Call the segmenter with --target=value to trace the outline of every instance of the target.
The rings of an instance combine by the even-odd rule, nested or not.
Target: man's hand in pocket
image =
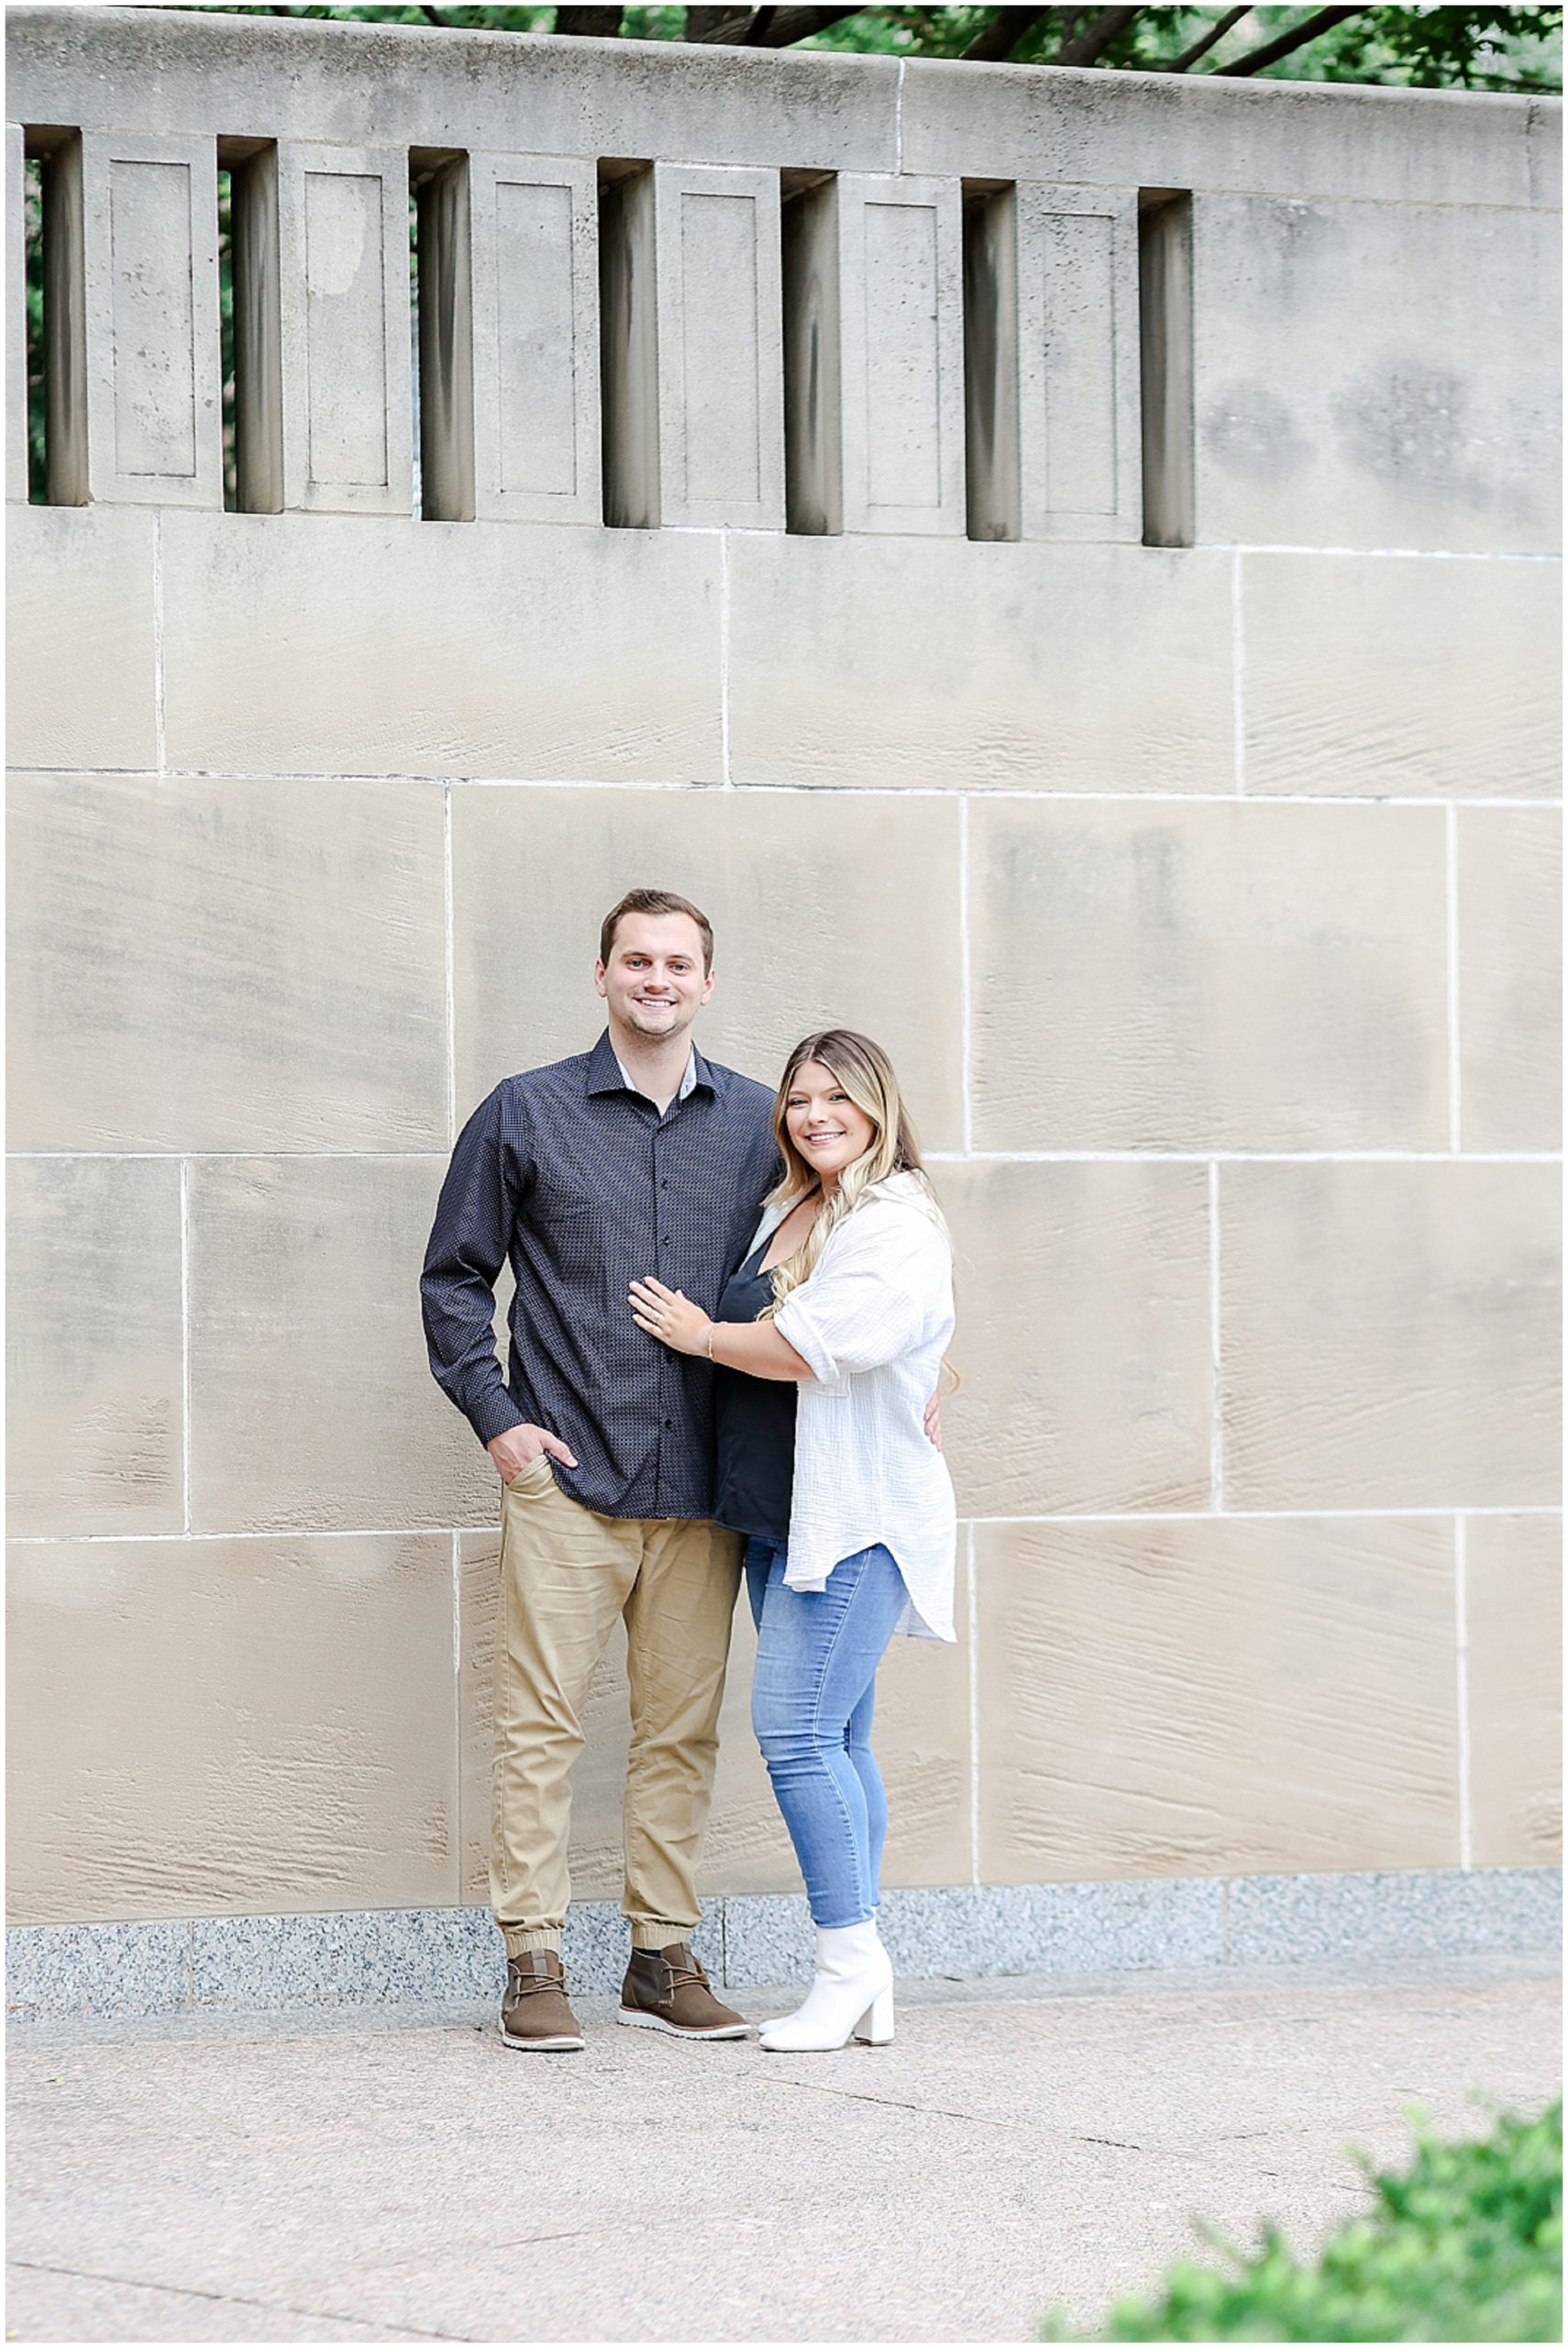
[[[569,1468],[575,1469],[579,1464],[569,1446],[558,1436],[526,1422],[492,1439],[486,1446],[504,1485],[510,1482],[544,1452]]]

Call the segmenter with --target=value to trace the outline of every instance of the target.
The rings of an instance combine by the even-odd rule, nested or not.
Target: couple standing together
[[[934,1390],[953,1322],[951,1247],[887,1058],[869,1039],[841,1030],[807,1036],[790,1055],[777,1093],[701,1057],[690,1032],[714,983],[711,924],[682,897],[639,889],[605,918],[594,977],[609,1024],[593,1051],[504,1080],[473,1114],[458,1141],[437,1208],[421,1287],[433,1374],[486,1446],[502,1479],[490,1885],[509,1964],[501,2029],[508,2045],[544,2051],[581,2048],[561,1965],[570,1789],[588,1686],[618,1615],[625,1622],[632,1727],[624,1800],[624,1909],[633,1938],[619,2020],[698,2040],[742,2037],[751,2025],[714,1997],[689,1939],[701,1916],[694,1877],[712,1792],[732,1618],[743,1569],[758,1633],[752,1719],[803,1877],[816,1933],[816,1977],[800,2010],[763,2029],[765,2048],[804,2052],[892,2036],[892,1972],[875,1922],[888,1806],[870,1744],[876,1668],[894,1632],[953,1639],[955,1498],[935,1434]],[[495,1282],[509,1262],[515,1280],[504,1382],[492,1332]]]

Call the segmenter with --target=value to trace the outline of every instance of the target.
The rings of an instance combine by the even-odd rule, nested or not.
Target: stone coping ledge
[[[1561,1944],[1561,1874],[1557,1869],[1482,1869],[957,1888],[893,1891],[885,1899],[881,1926],[900,1974],[909,1979],[955,1980],[1095,1977],[1555,1951]],[[108,2024],[165,2017],[295,2011],[363,2013],[493,2001],[502,1982],[502,1945],[485,1910],[457,1908],[14,1927],[7,1934],[7,2013],[18,2022]],[[693,1938],[715,1981],[729,1988],[789,1985],[810,1976],[812,1936],[803,1894],[719,1897]],[[625,1966],[626,1929],[616,1905],[602,1900],[573,1909],[566,1933],[566,1959],[573,1987],[587,1996],[613,1994]]]
[[[10,11],[8,116],[24,123],[394,145],[806,169],[944,174],[1397,203],[1554,207],[1559,189],[1558,99],[1546,95],[1142,74],[832,52],[759,51],[726,46],[196,15],[147,8],[69,6]]]

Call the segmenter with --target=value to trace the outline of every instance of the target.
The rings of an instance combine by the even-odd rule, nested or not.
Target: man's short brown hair
[[[704,971],[711,970],[713,954],[713,931],[708,917],[690,901],[669,891],[636,889],[628,892],[605,917],[601,931],[599,958],[602,965],[608,966],[621,919],[627,915],[640,914],[657,916],[683,915],[694,922],[702,938]]]

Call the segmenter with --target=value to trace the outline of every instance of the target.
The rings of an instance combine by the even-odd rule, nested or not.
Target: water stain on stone
[[[1209,403],[1201,421],[1201,443],[1207,457],[1224,471],[1244,479],[1279,482],[1296,478],[1311,464],[1314,456],[1285,399],[1261,382],[1240,381],[1221,386]]]
[[[1180,925],[1176,845],[1170,832],[1150,831],[1134,838],[1132,850],[1137,924],[1142,931],[1175,932]]]
[[[1351,379],[1332,400],[1331,415],[1340,451],[1357,469],[1415,493],[1435,493],[1474,507],[1495,502],[1495,485],[1473,468],[1483,441],[1472,420],[1469,387],[1458,374],[1412,357],[1378,364]]]

